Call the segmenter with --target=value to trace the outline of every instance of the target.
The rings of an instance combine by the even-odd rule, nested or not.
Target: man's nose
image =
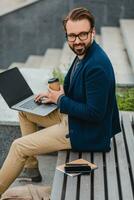
[[[76,37],[75,44],[79,44],[81,41],[77,35]]]

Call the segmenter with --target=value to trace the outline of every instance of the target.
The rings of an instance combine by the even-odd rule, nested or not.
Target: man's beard
[[[74,44],[71,46],[70,44],[69,46],[76,55],[79,56],[85,55],[88,49],[92,42],[88,43],[86,46],[84,43]]]

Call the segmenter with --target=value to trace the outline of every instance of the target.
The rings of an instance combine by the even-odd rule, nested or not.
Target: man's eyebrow
[[[67,33],[67,35],[77,35],[74,33]]]
[[[84,33],[89,31],[82,31],[76,34],[77,33],[65,33],[68,35],[79,35],[79,34],[84,32]]]

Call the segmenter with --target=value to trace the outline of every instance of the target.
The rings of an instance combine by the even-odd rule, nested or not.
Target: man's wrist
[[[65,94],[61,94],[58,98],[57,103],[58,109],[60,106],[60,102],[61,98],[65,96]]]

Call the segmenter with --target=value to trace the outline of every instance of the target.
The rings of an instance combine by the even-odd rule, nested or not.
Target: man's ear
[[[96,33],[95,26],[92,31],[92,41],[94,38]]]

